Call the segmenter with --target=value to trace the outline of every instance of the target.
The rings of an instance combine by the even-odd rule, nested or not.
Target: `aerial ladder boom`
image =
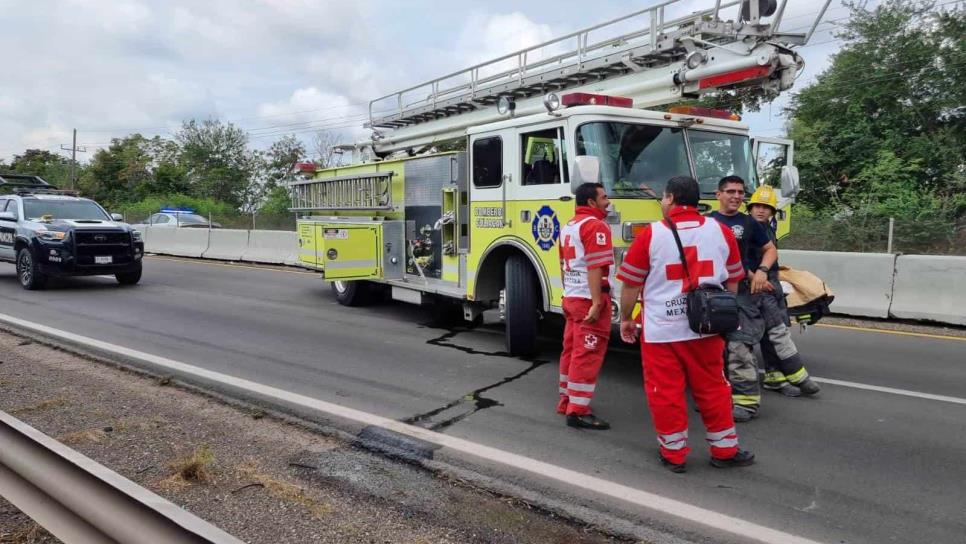
[[[648,8],[530,47],[373,100],[369,106],[369,120],[365,127],[372,129],[371,147],[379,156],[402,150],[414,149],[465,136],[466,128],[504,119],[506,115],[527,115],[544,111],[543,98],[549,92],[569,91],[615,95],[632,98],[636,107],[655,107],[718,90],[755,86],[778,93],[790,88],[804,61],[791,48],[807,43],[832,0],[824,1],[807,33],[779,32],[787,0],[736,0],[725,2],[714,0],[712,7],[667,21],[664,16],[684,0],[666,0]],[[615,33],[632,25],[640,29],[594,41],[599,34]],[[734,20],[723,20],[725,12],[734,13]]]

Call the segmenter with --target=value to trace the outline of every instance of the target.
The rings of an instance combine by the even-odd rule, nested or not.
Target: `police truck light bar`
[[[587,93],[570,93],[562,95],[561,100],[562,106],[567,107],[581,105],[604,105],[618,107],[629,108],[633,108],[633,100],[630,98]]]

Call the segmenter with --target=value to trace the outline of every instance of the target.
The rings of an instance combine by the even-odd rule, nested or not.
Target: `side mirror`
[[[17,220],[15,215],[13,212],[9,212],[3,211],[5,212],[0,212],[0,221],[15,221]]]
[[[111,216],[112,220],[116,222],[123,222],[124,218],[122,214],[114,213],[112,213]]]
[[[585,183],[600,183],[600,161],[598,157],[587,155],[577,155],[574,160],[575,164],[571,178],[571,191],[574,193],[579,186]]]
[[[798,169],[794,166],[783,166],[781,172],[781,192],[783,197],[787,199],[794,199],[800,190],[800,182]]]

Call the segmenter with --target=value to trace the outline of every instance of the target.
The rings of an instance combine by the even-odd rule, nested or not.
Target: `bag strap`
[[[688,267],[686,258],[680,238],[675,224],[673,220],[667,218],[666,222],[671,230],[676,243],[683,266],[685,275],[687,279],[687,285],[692,291],[694,288]]]

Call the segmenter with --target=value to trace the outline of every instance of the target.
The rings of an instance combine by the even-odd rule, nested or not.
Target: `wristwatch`
[[[757,268],[758,271],[762,271],[766,273],[766,274],[769,272],[770,268],[763,265],[762,265]]]

